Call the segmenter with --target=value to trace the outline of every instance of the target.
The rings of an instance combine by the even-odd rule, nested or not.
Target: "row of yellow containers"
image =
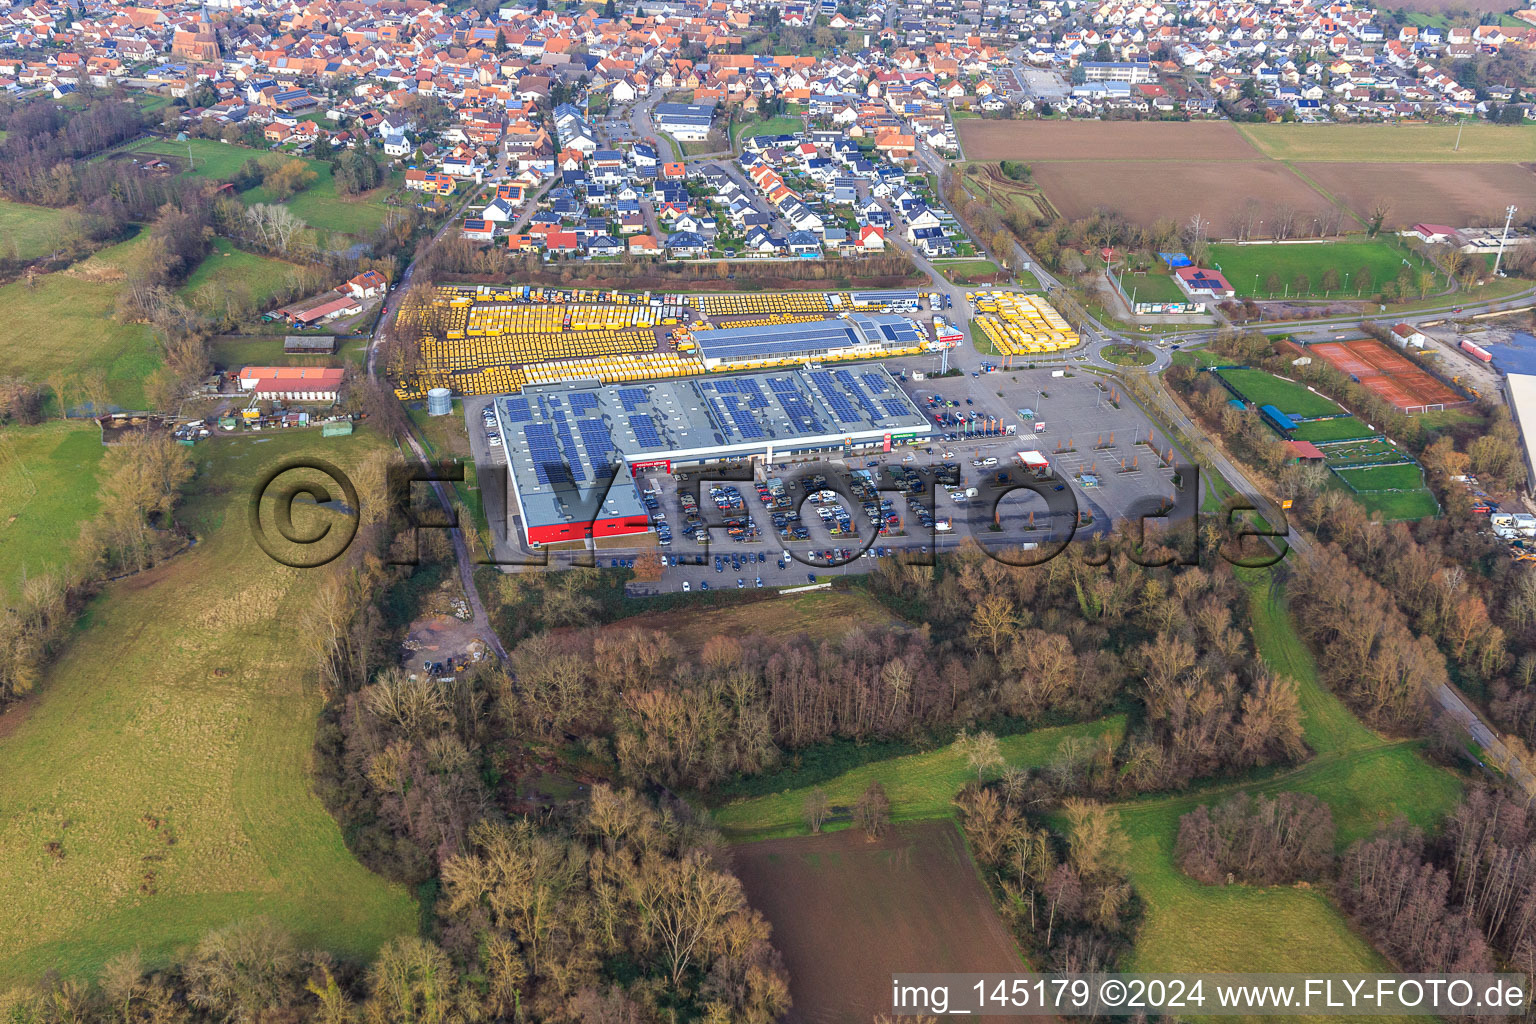
[[[629,308],[613,306],[577,305],[563,307],[509,306],[481,306],[472,307],[468,315],[467,330],[470,335],[491,335],[518,330],[559,334],[562,330],[618,330],[635,326],[650,326],[656,321],[653,311],[648,308]]]
[[[708,316],[721,316],[764,314],[779,312],[827,312],[830,308],[826,292],[781,292],[777,293],[761,293],[702,295],[697,298],[698,307]]]
[[[523,368],[527,383],[532,384],[585,379],[597,379],[606,383],[636,381],[691,376],[704,372],[702,362],[670,353],[653,353],[638,355],[626,355],[574,360],[564,360],[529,365]]]
[[[650,329],[630,329],[622,331],[591,331],[560,334],[512,334],[486,338],[450,339],[440,342],[427,338],[422,343],[423,356],[429,364],[445,366],[450,369],[464,369],[492,363],[521,363],[552,359],[654,351],[656,339]]]
[[[763,317],[754,317],[743,319],[734,319],[727,323],[715,325],[724,328],[760,327],[796,323],[812,322],[826,318],[826,314],[818,314],[776,313]]]

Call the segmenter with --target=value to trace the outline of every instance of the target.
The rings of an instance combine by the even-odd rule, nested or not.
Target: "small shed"
[[[335,336],[315,335],[291,335],[284,338],[284,354],[329,355],[334,354],[336,346],[336,340]]]

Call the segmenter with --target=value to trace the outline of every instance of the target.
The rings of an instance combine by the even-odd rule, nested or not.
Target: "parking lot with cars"
[[[1120,393],[1114,383],[1086,371],[966,369],[962,375],[915,380],[916,366],[888,366],[939,431],[933,437],[886,452],[850,451],[798,457],[756,468],[746,462],[681,471],[642,470],[636,480],[656,532],[628,547],[606,544],[587,555],[601,567],[619,567],[644,552],[660,552],[664,564],[660,590],[787,587],[872,569],[880,556],[924,557],[970,538],[989,548],[1045,549],[1068,537],[1107,532],[1118,520],[1155,514],[1176,498],[1166,440],[1136,404]],[[493,467],[505,494],[505,452],[482,413],[488,398],[465,402],[465,414],[484,487],[487,467]],[[1020,452],[1039,452],[1047,459],[1047,468],[1022,466]],[[504,502],[500,541],[508,524]]]

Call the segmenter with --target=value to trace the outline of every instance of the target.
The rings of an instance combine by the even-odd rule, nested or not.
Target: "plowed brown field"
[[[789,1019],[802,1024],[867,1024],[877,1014],[891,1012],[891,975],[896,972],[1012,972],[1025,970],[1012,939],[998,915],[955,826],[947,820],[895,826],[883,839],[871,842],[857,828],[830,834],[741,844],[732,848],[733,861],[751,902],[773,924],[772,942],[783,955],[790,974],[794,1006]],[[1002,1022],[1016,1018],[975,1018]]]

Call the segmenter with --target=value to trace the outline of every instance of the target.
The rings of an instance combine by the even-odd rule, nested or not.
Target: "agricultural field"
[[[56,969],[66,976],[93,974],[108,957],[137,946],[151,963],[164,961],[212,927],[252,914],[267,914],[292,930],[300,944],[366,957],[389,937],[416,931],[418,909],[405,890],[374,875],[351,857],[338,827],[312,792],[309,765],[321,698],[309,684],[293,625],[310,612],[319,575],[279,566],[260,550],[247,527],[243,495],[266,466],[311,451],[346,467],[381,443],[369,434],[323,441],[313,431],[206,442],[196,447],[196,490],[178,516],[202,542],[156,570],[110,586],[95,602],[60,659],[47,670],[37,693],[0,722],[0,886],[0,987]]]
[[[65,211],[0,200],[0,250],[0,254],[17,260],[28,261],[47,255],[53,251],[65,217]]]
[[[99,464],[105,451],[95,422],[78,420],[0,429],[0,548],[9,571],[0,584],[0,598],[15,598],[24,576],[36,576],[63,564],[68,558],[82,522],[96,513]]]
[[[31,287],[23,280],[0,286],[0,305],[6,312],[8,330],[17,343],[0,346],[0,375],[17,375],[43,383],[51,372],[62,371],[77,375],[98,371],[106,375],[109,402],[122,408],[143,409],[143,382],[162,361],[160,349],[147,325],[118,323],[114,315],[124,264],[139,246],[136,239],[103,250],[65,270],[39,276]]]
[[[1374,288],[1395,279],[1407,260],[1417,285],[1418,272],[1430,267],[1413,254],[1385,239],[1364,241],[1287,245],[1210,245],[1208,262],[1220,269],[1240,296],[1270,298],[1269,278],[1272,274],[1280,283],[1274,294],[1325,296],[1322,278],[1330,269],[1338,276],[1339,284],[1333,291],[1343,295],[1357,289],[1361,269],[1368,270]],[[1298,279],[1306,276],[1307,291],[1298,293]],[[1443,279],[1437,278],[1433,290],[1443,287]]]
[[[1297,211],[1299,222],[1308,223],[1327,212],[1330,203],[1283,164],[1258,158],[1243,162],[1202,162],[1170,159],[1150,159],[1139,155],[1096,162],[1031,160],[1034,179],[1061,215],[1070,219],[1086,217],[1099,209],[1116,210],[1137,226],[1149,226],[1164,218],[1182,226],[1197,214],[1204,218],[1213,236],[1231,234],[1256,196],[1269,208],[1283,204]]]
[[[1234,127],[1257,150],[1272,159],[1302,163],[1327,162],[1350,163],[1515,163],[1536,161],[1536,129],[1479,122],[1460,126],[1449,124],[1239,124]]]
[[[1536,184],[1530,165],[1536,162],[1536,129],[1520,126],[1466,125],[1457,150],[1455,125],[1236,125],[1222,121],[1177,123],[1147,122],[1012,121],[975,119],[957,125],[968,159],[975,161],[1020,160],[1031,164],[1034,181],[1052,206],[1068,219],[1084,218],[1100,208],[1118,211],[1135,224],[1147,226],[1164,217],[1182,225],[1197,213],[1205,218],[1213,236],[1234,235],[1246,208],[1257,199],[1266,212],[1288,207],[1301,225],[1313,224],[1339,202],[1365,224],[1379,200],[1389,205],[1388,228],[1420,222],[1486,224],[1508,204],[1528,198]]]
[[[259,304],[285,286],[289,278],[298,268],[289,263],[241,251],[224,238],[215,238],[211,253],[188,278],[181,290],[183,297],[194,298],[201,296],[211,299],[218,295],[238,291],[246,291]]]
[[[1032,165],[1039,161],[1062,162],[1123,160],[1222,163],[1250,161],[1258,157],[1229,121],[1160,122],[1048,120],[971,120],[957,127],[968,161],[1020,160]]]
[[[1250,369],[1221,369],[1219,375],[1231,384],[1250,402],[1257,406],[1271,404],[1290,415],[1309,417],[1335,415],[1343,411],[1336,403],[1324,396],[1310,390],[1304,385],[1277,377],[1262,370]]]
[[[1297,440],[1318,444],[1370,436],[1373,432],[1363,423],[1352,415],[1332,418],[1308,421],[1298,424],[1292,435]]]
[[[894,820],[910,820],[950,816],[954,796],[974,775],[961,752],[950,745],[936,750],[874,762],[854,769],[816,786],[805,786],[728,804],[713,811],[714,821],[730,839],[756,839],[807,834],[809,830],[801,815],[806,797],[817,787],[825,792],[835,811],[826,828],[833,831],[851,823],[848,810],[871,782],[880,782],[887,790]],[[998,739],[1001,751],[1009,765],[1023,767],[1047,764],[1065,743],[1091,743],[1105,737],[1117,743],[1125,730],[1125,716],[1116,716],[1099,721],[1038,730]]]
[[[1386,205],[1385,228],[1402,229],[1420,221],[1472,226],[1502,224],[1506,205],[1526,203],[1536,190],[1536,173],[1529,164],[1503,163],[1297,163],[1295,168],[1365,221],[1380,204]],[[1536,129],[1513,128],[1514,132],[1536,137]]]
[[[774,945],[782,954],[791,979],[791,1024],[870,1020],[875,1014],[890,1009],[890,977],[896,971],[1011,972],[1021,969],[1021,955],[980,880],[959,831],[950,820],[896,825],[874,842],[859,830],[733,845],[730,855],[751,904],[772,923]]]

